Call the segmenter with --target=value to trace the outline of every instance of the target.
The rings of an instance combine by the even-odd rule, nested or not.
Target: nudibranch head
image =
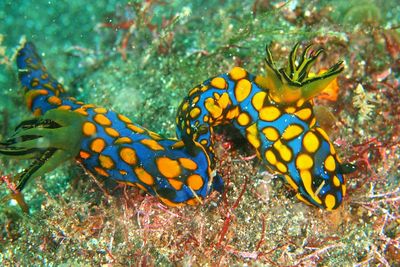
[[[319,55],[323,52],[322,48],[317,50],[311,51],[311,45],[307,45],[297,64],[297,51],[300,43],[297,43],[292,50],[288,59],[288,65],[284,68],[278,69],[275,64],[268,46],[266,48],[267,55],[266,59],[266,70],[267,74],[264,78],[270,92],[272,99],[278,102],[291,103],[302,99],[304,102],[315,96],[327,87],[328,84],[335,79],[338,74],[343,70],[342,61],[340,61],[331,67],[324,73],[310,77],[309,73],[312,66],[315,62]]]
[[[343,174],[350,171],[341,165],[333,145],[325,131],[319,126],[314,115],[311,98],[315,96],[329,85],[343,69],[342,62],[338,62],[323,73],[316,75],[310,75],[310,69],[323,50],[310,51],[311,46],[307,46],[298,61],[296,56],[299,44],[296,44],[290,54],[287,66],[278,69],[275,65],[268,47],[267,46],[266,69],[267,73],[266,77],[258,78],[263,88],[265,88],[271,101],[281,112],[280,120],[273,125],[280,131],[281,135],[265,152],[266,161],[275,167],[275,170],[282,174],[288,182],[296,191],[299,199],[309,204],[329,210],[336,209],[342,202],[346,190]]]

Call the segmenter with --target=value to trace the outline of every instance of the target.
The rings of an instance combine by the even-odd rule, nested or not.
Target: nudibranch
[[[331,67],[322,74],[309,76],[311,68],[323,50],[319,49],[312,52],[311,46],[307,46],[301,56],[297,59],[297,52],[299,45],[298,43],[291,52],[286,67],[278,70],[267,45],[266,70],[266,76],[256,76],[239,67],[235,67],[228,73],[216,76],[205,81],[192,89],[179,107],[176,120],[178,137],[184,140],[193,140],[203,145],[210,155],[210,159],[214,160],[213,141],[213,128],[218,125],[233,124],[255,149],[258,156],[271,171],[283,176],[291,187],[297,192],[296,197],[309,204],[329,210],[336,209],[341,203],[346,190],[343,174],[351,171],[351,166],[347,164],[341,164],[335,149],[326,132],[319,125],[314,115],[312,98],[322,91],[344,69],[341,61]]]
[[[0,144],[0,154],[21,159],[33,159],[33,163],[15,178],[16,189],[20,191],[26,186],[27,181],[50,171],[69,159],[77,159],[87,171],[97,176],[109,177],[121,183],[136,186],[151,194],[156,196],[164,203],[170,206],[187,204],[192,205],[199,204],[213,189],[222,190],[223,182],[210,167],[210,159],[203,146],[192,140],[186,144],[181,140],[165,138],[133,122],[125,116],[108,109],[90,104],[86,104],[68,95],[61,84],[54,79],[44,66],[33,44],[28,42],[19,49],[17,56],[17,63],[20,81],[25,92],[25,97],[28,108],[33,112],[36,118],[24,121],[16,127],[15,133],[8,139]]]

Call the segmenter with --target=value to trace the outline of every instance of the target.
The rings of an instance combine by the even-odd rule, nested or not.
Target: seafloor
[[[123,113],[145,127],[165,135],[174,136],[174,115],[178,105],[190,88],[208,78],[230,70],[234,66],[241,66],[256,74],[264,74],[265,45],[271,43],[272,52],[281,65],[286,59],[289,51],[296,42],[324,47],[326,52],[316,68],[326,67],[340,59],[345,60],[345,72],[338,77],[339,90],[336,97],[318,97],[315,101],[317,105],[326,107],[335,115],[322,117],[321,123],[331,127],[331,136],[342,159],[354,163],[358,170],[347,177],[347,194],[341,207],[332,212],[317,209],[299,202],[284,182],[264,170],[250,148],[222,129],[217,134],[217,166],[226,182],[226,190],[223,195],[212,194],[203,205],[194,207],[170,208],[161,205],[155,198],[130,187],[121,188],[112,183],[86,175],[73,161],[30,183],[23,193],[30,210],[29,214],[22,212],[15,202],[3,200],[0,207],[0,266],[143,265],[254,265],[281,266],[400,266],[400,176],[399,172],[400,90],[400,7],[396,1],[249,1],[128,1],[10,1],[2,0],[0,6],[0,140],[10,135],[18,122],[30,116],[25,106],[22,91],[18,83],[13,55],[22,35],[36,43],[49,69],[77,98],[105,106]],[[0,162],[2,180],[11,177],[26,167],[27,163],[1,157]],[[0,197],[7,197],[10,192],[6,183],[0,183]]]

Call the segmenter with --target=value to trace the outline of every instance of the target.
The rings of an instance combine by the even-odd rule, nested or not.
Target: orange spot
[[[99,108],[95,108],[94,111],[95,112],[99,114],[103,114],[107,113],[107,109],[100,107]]]
[[[53,105],[60,105],[62,104],[62,100],[59,98],[55,96],[51,96],[47,99],[48,103],[49,103]]]
[[[102,152],[105,147],[105,145],[106,145],[104,140],[100,138],[97,138],[93,140],[90,145],[91,150],[98,153]]]
[[[110,127],[106,127],[108,128],[105,128],[105,132],[112,137],[117,137],[119,136],[119,132],[116,130]]]
[[[125,126],[134,132],[137,133],[144,133],[145,131],[145,130],[133,124],[128,124]]]
[[[141,143],[149,148],[153,150],[164,150],[164,146],[163,148],[157,141],[150,139],[144,139],[139,142]]]
[[[187,178],[187,182],[186,182],[188,186],[194,190],[198,190],[201,189],[204,184],[203,179],[200,175],[196,174],[193,174]]]
[[[119,114],[118,113],[118,118],[122,121],[126,123],[132,123],[132,121],[130,119],[123,115]]]
[[[79,109],[75,109],[74,112],[76,112],[82,115],[87,116],[88,114],[85,109],[81,108],[77,108]]]
[[[148,185],[153,185],[154,183],[154,179],[145,169],[141,167],[138,167],[134,169],[135,173],[139,180]]]
[[[168,178],[174,178],[179,176],[181,172],[180,166],[178,162],[178,161],[170,159],[171,158],[165,157],[161,157],[157,159],[156,158],[156,163],[159,170],[162,175]]]
[[[132,143],[132,140],[128,137],[120,137],[122,138],[118,138],[114,143],[115,144],[121,144]]]
[[[67,105],[64,105],[60,106],[56,109],[61,110],[71,110],[72,108],[72,107]]]
[[[179,191],[180,190],[182,189],[183,184],[182,182],[175,179],[170,179],[168,180],[171,185],[174,189]]]
[[[114,167],[114,163],[112,159],[111,158],[111,157],[104,155],[99,155],[99,161],[101,166],[106,169],[112,169]]]
[[[84,135],[89,136],[91,136],[95,134],[96,132],[96,128],[95,124],[94,124],[91,122],[85,121],[87,122],[84,122],[82,129]]]
[[[177,203],[170,200],[162,197],[160,196],[158,196],[161,202],[166,205],[172,207],[176,207],[185,205],[182,203]]]
[[[103,176],[108,177],[109,175],[105,170],[99,167],[94,167],[95,171],[99,174]]]
[[[201,203],[197,198],[193,198],[188,200],[185,202],[189,205],[193,206],[198,204]]]
[[[120,174],[125,176],[125,175],[129,174],[127,172],[123,170],[119,170],[119,172]]]
[[[27,104],[27,106],[30,110],[32,107],[33,102],[38,96],[43,95],[47,95],[49,91],[41,89],[43,90],[29,90],[29,91],[25,93],[25,100]]]
[[[101,114],[96,114],[94,117],[94,121],[95,121],[99,124],[105,126],[110,126],[111,124],[111,122],[105,115]]]
[[[148,131],[149,136],[154,139],[157,140],[161,140],[163,139],[162,136],[161,136],[158,134],[154,132],[150,131]]]
[[[42,115],[42,111],[41,108],[36,108],[33,113],[33,115],[37,117],[37,116],[41,116]]]
[[[86,104],[81,107],[86,109],[95,107],[95,105],[93,104]]]
[[[146,187],[139,183],[137,183],[133,184],[142,190],[146,192],[148,191]]]
[[[132,165],[136,164],[137,160],[136,151],[131,148],[127,147],[123,147],[120,151],[119,154],[122,160],[127,163],[127,164]]]
[[[90,157],[92,155],[90,153],[85,151],[81,150],[79,154],[79,155],[82,159],[86,159]]]
[[[197,168],[197,164],[193,161],[191,159],[185,158],[179,158],[178,160],[183,167],[189,170],[196,170]]]

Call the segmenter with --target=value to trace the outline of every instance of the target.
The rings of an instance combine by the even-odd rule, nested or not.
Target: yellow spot
[[[304,106],[303,105],[305,101],[302,97],[301,99],[299,99],[296,105],[298,107]]]
[[[296,161],[296,165],[299,170],[306,170],[311,168],[313,164],[313,159],[307,154],[301,154],[297,157]]]
[[[284,176],[286,180],[293,189],[297,191],[298,190],[298,186],[289,175],[284,175]]]
[[[103,176],[108,177],[109,175],[105,170],[99,167],[94,167],[95,170],[98,174]]]
[[[104,155],[99,155],[99,161],[101,166],[106,169],[110,169],[114,167],[114,163],[112,159],[111,158],[111,157]]]
[[[223,109],[225,109],[230,103],[230,101],[229,94],[225,92],[221,96],[218,100],[218,102],[217,100],[219,106]]]
[[[104,114],[107,113],[107,109],[100,107],[99,108],[95,108],[94,111],[95,112],[100,114]]]
[[[48,103],[49,103],[53,105],[60,105],[62,104],[62,100],[59,98],[55,96],[51,96],[47,99]]]
[[[186,111],[189,106],[189,105],[188,101],[186,101],[182,104],[181,109],[182,111]]]
[[[233,80],[237,80],[245,78],[247,74],[245,70],[243,68],[239,67],[234,67],[230,72],[229,74],[230,76]]]
[[[110,126],[111,124],[111,122],[105,115],[101,114],[96,114],[94,117],[94,121],[95,121],[99,124],[105,126]]]
[[[276,166],[278,170],[282,173],[286,173],[287,172],[287,168],[286,165],[280,162],[277,162]]]
[[[250,121],[250,118],[248,114],[243,112],[242,114],[241,112],[237,119],[239,125],[244,126],[248,125]]]
[[[325,160],[324,165],[325,163],[325,168],[326,170],[331,172],[335,171],[336,167],[336,164],[334,159],[332,155],[329,155]]]
[[[195,87],[189,91],[189,96],[191,96],[197,92],[199,91],[199,87]]]
[[[196,104],[198,101],[199,100],[199,96],[197,96],[192,99],[192,104]]]
[[[176,190],[178,190],[178,191],[182,189],[183,184],[182,182],[175,179],[169,179],[168,181],[172,187]]]
[[[164,150],[164,146],[163,148],[157,141],[150,139],[143,139],[139,142],[141,143],[149,148],[153,150]]]
[[[56,109],[61,110],[71,110],[72,107],[67,105],[63,105],[61,106],[60,106]]]
[[[275,155],[271,150],[267,150],[265,153],[265,157],[266,159],[271,165],[275,165],[277,162],[277,160]]]
[[[275,142],[273,146],[279,153],[281,157],[284,161],[288,162],[290,161],[292,157],[292,153],[289,147],[283,144],[281,144],[283,143],[279,140]]]
[[[311,128],[315,126],[316,122],[316,118],[315,117],[311,120],[309,128],[310,127]]]
[[[155,140],[161,140],[163,139],[162,136],[161,136],[158,134],[154,132],[150,131],[148,131],[149,136]]]
[[[110,127],[106,127],[108,128],[105,128],[105,132],[112,137],[117,137],[119,136],[119,132],[114,129]]]
[[[196,170],[198,166],[197,165],[193,160],[186,158],[179,158],[178,160],[183,167],[189,170]]]
[[[319,197],[315,195],[315,194],[312,187],[312,176],[310,171],[306,170],[301,170],[300,172],[300,176],[307,193],[311,198],[317,202],[317,203],[322,204],[322,203]]]
[[[268,121],[273,121],[277,119],[281,114],[280,110],[276,107],[272,106],[266,106],[268,107],[263,107],[260,111],[259,115],[261,120]]]
[[[178,149],[184,147],[184,142],[180,140],[181,141],[178,141],[171,146],[172,149]]]
[[[342,192],[343,198],[346,194],[346,188],[345,184],[342,184]]]
[[[136,167],[134,170],[136,175],[140,181],[148,185],[153,185],[154,183],[154,179],[144,168],[140,167]]]
[[[282,138],[285,140],[290,140],[296,137],[302,133],[303,132],[303,128],[299,125],[295,124],[290,124],[285,130],[282,135]]]
[[[255,123],[254,123],[246,129],[247,135],[247,139],[250,143],[251,144],[257,149],[260,147],[261,143],[259,139],[258,134],[257,124]]]
[[[288,113],[294,113],[296,110],[296,108],[294,107],[288,107],[284,110]]]
[[[260,111],[264,104],[265,98],[267,94],[265,94],[267,93],[262,91],[255,94],[252,99],[252,104],[254,108],[258,111]]]
[[[213,98],[207,98],[205,101],[205,106],[206,108],[210,113],[213,118],[217,118],[221,116],[222,112],[222,110],[220,106],[216,104]]]
[[[309,108],[304,108],[306,109],[302,109],[294,113],[294,114],[302,120],[305,121],[307,121],[310,117],[312,113],[311,109]]]
[[[327,194],[325,198],[325,205],[327,209],[328,210],[332,210],[335,206],[336,202],[336,198],[331,194]]]
[[[306,149],[308,152],[313,153],[317,151],[320,145],[320,143],[318,137],[311,131],[310,131],[306,133],[303,139],[303,145]]]
[[[98,153],[102,152],[105,147],[105,145],[106,145],[104,140],[100,138],[97,138],[93,140],[90,145],[91,150]]]
[[[204,184],[203,178],[199,175],[198,174],[194,174],[188,177],[186,182],[189,187],[196,191],[197,190],[201,189]]]
[[[311,206],[313,205],[307,200],[299,193],[297,193],[296,196],[299,200]]]
[[[226,114],[226,119],[230,120],[237,117],[239,114],[239,109],[237,105],[236,107],[228,111],[227,116]]]
[[[181,172],[181,169],[179,164],[178,161],[170,159],[171,158],[165,157],[161,157],[157,159],[156,158],[156,163],[159,170],[162,175],[168,178],[175,178],[179,176]]]
[[[265,135],[268,140],[273,142],[277,140],[278,140],[279,136],[279,133],[275,128],[271,127],[265,127],[262,131],[264,135]]]
[[[32,108],[33,100],[34,102],[35,98],[41,95],[47,95],[48,93],[48,91],[46,90],[29,90],[29,91],[25,93],[25,100],[27,104],[27,106],[30,110]]]
[[[128,174],[127,172],[123,170],[119,170],[119,173],[124,176]]]
[[[337,187],[339,187],[341,185],[340,181],[336,175],[334,175],[333,180],[334,185]]]
[[[95,134],[96,132],[96,128],[95,124],[94,124],[91,122],[86,121],[86,123],[85,121],[82,127],[83,134],[86,136],[91,136]]]
[[[123,147],[119,152],[119,154],[122,160],[127,163],[127,164],[132,165],[136,164],[137,160],[136,151],[131,148],[127,147]]]
[[[118,118],[122,121],[126,123],[132,123],[132,121],[130,119],[123,115],[119,114],[118,113]]]
[[[118,138],[117,140],[115,140],[114,144],[121,144],[132,143],[132,140],[128,137],[122,137]]]
[[[92,108],[96,106],[93,104],[86,104],[81,107],[87,109]]]
[[[145,130],[133,124],[128,124],[125,126],[134,132],[137,133],[144,133],[145,131]]]
[[[241,102],[246,99],[249,95],[251,91],[251,82],[246,79],[242,79],[238,81],[235,88],[235,96],[237,100],[237,101]]]
[[[81,150],[79,153],[79,155],[82,159],[86,159],[90,157],[91,155],[91,154],[85,151]]]
[[[226,83],[225,79],[224,79],[221,77],[216,77],[211,80],[211,85],[216,88],[221,89],[225,89],[226,87]]]
[[[191,108],[190,114],[189,112],[191,118],[194,119],[198,116],[201,112],[200,108],[196,107],[192,109]]]

